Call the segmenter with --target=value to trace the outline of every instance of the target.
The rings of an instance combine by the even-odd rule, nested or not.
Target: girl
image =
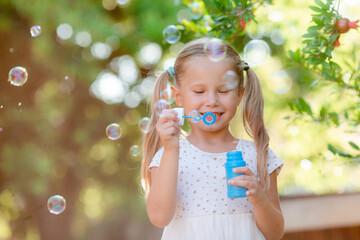
[[[284,223],[277,191],[277,176],[283,163],[268,147],[269,139],[263,120],[263,99],[260,83],[255,74],[241,59],[232,46],[225,43],[227,48],[226,57],[219,62],[211,61],[204,51],[204,46],[209,39],[198,39],[187,44],[178,55],[173,69],[166,70],[157,80],[152,100],[150,125],[155,127],[145,134],[143,141],[142,178],[147,196],[147,212],[150,220],[156,227],[164,227],[162,240],[195,240],[199,239],[210,240],[260,239],[280,239],[284,231]],[[216,119],[215,124],[207,125],[203,122],[191,123],[191,132],[184,138],[179,140],[180,128],[177,122],[177,113],[170,109],[164,109],[158,117],[154,104],[160,99],[161,91],[166,88],[169,77],[175,79],[172,88],[176,104],[184,109],[186,114],[195,109],[202,115],[207,112],[215,113]],[[248,166],[235,169],[234,172],[245,174],[229,180],[229,184],[248,188],[247,197],[232,199],[227,197],[226,177],[224,166],[226,159],[226,153],[234,150],[241,151]],[[243,124],[246,131],[253,138],[254,142],[236,138],[230,132],[229,123],[235,117],[239,104],[242,103]],[[222,76],[229,70],[234,71],[240,80],[235,88],[230,88]],[[246,71],[246,82],[243,76]]]

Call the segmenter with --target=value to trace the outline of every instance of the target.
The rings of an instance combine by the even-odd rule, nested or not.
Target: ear
[[[182,101],[179,87],[172,85],[171,87],[172,93],[174,97],[175,103],[180,107],[182,107]]]

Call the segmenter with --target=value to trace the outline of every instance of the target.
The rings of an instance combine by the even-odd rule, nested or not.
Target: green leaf
[[[326,70],[330,70],[330,66],[329,63],[328,63],[324,61],[323,63],[322,61],[322,65]]]
[[[316,36],[312,33],[307,33],[301,36],[304,38],[312,38]]]
[[[335,156],[337,151],[331,144],[330,144],[328,144],[328,150],[331,151]]]
[[[323,10],[317,7],[313,6],[309,6],[309,8],[316,12],[318,12],[322,13],[323,11]]]
[[[327,111],[325,107],[323,106],[320,111],[320,118],[323,119],[325,118]]]
[[[327,47],[325,51],[325,54],[330,58],[331,58],[332,50],[332,48]]]
[[[338,126],[339,124],[338,114],[334,112],[330,112],[332,113],[329,113],[329,117],[330,117],[334,124]]]
[[[315,3],[323,9],[326,9],[328,7],[320,0],[315,0]]]
[[[353,142],[351,140],[349,143],[350,146],[357,150],[360,150],[359,146]]]
[[[320,26],[324,26],[324,22],[318,19],[319,18],[314,18],[314,16],[312,19],[314,23],[315,23]]]

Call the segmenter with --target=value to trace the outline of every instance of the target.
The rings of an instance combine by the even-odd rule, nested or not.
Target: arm
[[[158,227],[164,227],[169,224],[173,217],[175,212],[176,202],[177,187],[178,169],[178,159],[179,155],[177,150],[168,151],[164,150],[160,166],[159,168],[155,167],[151,168],[151,180],[152,184],[147,200],[147,212],[150,220],[152,224]]]
[[[281,211],[277,188],[277,179],[276,170],[270,174],[270,186],[269,190],[265,194],[263,199],[257,199],[254,195],[254,199],[252,201],[249,196],[249,200],[254,207],[254,213],[257,224],[260,230],[268,240],[277,239],[281,239],[283,235],[284,231],[284,221],[283,216]]]
[[[174,215],[176,207],[177,187],[178,171],[179,149],[179,140],[180,126],[176,123],[177,119],[177,113],[172,110],[163,110],[156,125],[156,129],[159,135],[161,141],[164,147],[164,151],[161,160],[160,166],[151,168],[151,187],[147,199],[147,210],[148,216],[152,224],[158,227],[163,227],[169,224]]]
[[[280,204],[277,189],[277,178],[276,171],[273,171],[270,175],[270,186],[269,190],[265,192],[261,183],[258,182],[256,176],[249,168],[245,167],[240,167],[233,170],[237,173],[244,173],[244,175],[239,176],[229,180],[229,184],[246,187],[250,190],[247,193],[249,201],[254,207],[254,213],[257,225],[267,240],[273,240],[281,239],[283,235],[284,231],[284,221],[282,213],[280,208]]]

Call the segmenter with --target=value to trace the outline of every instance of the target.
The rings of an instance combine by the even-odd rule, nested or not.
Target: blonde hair
[[[239,90],[245,89],[244,95],[242,101],[242,108],[243,124],[246,131],[254,141],[257,153],[257,165],[260,181],[264,186],[267,190],[270,184],[269,175],[267,168],[267,159],[268,153],[269,137],[263,121],[263,112],[264,100],[260,83],[254,71],[246,68],[235,49],[229,44],[225,43],[227,48],[226,58],[232,60],[234,64],[233,68],[239,76]],[[156,113],[155,103],[161,98],[161,92],[167,88],[167,84],[169,80],[169,73],[165,70],[157,79],[155,85],[150,106],[150,126],[153,126],[148,133],[145,133],[143,137],[143,154],[141,170],[141,178],[146,196],[151,188],[151,178],[149,166],[156,152],[162,147],[159,136],[155,128],[158,117]],[[204,47],[209,38],[202,38],[188,42],[179,53],[174,64],[175,74],[174,83],[180,87],[182,77],[185,71],[187,62],[194,57],[205,57]],[[245,83],[243,71],[246,69],[246,81]]]

